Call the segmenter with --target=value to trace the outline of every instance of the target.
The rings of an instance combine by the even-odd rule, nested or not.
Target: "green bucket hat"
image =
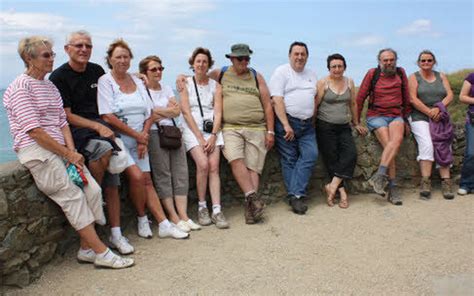
[[[235,57],[250,56],[253,52],[249,47],[247,44],[235,44],[231,46],[231,52],[232,53],[224,55],[228,58]]]

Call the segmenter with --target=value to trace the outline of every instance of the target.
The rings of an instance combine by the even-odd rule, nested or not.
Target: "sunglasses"
[[[81,49],[85,47],[87,49],[92,49],[93,46],[90,44],[82,43],[78,43],[80,44],[67,44],[74,47],[77,49]]]
[[[42,54],[39,56],[45,59],[55,58],[56,54],[55,52],[50,52],[52,53],[46,52]]]
[[[429,63],[433,62],[433,59],[421,59],[420,62],[423,63]]]
[[[156,67],[148,69],[148,71],[152,72],[156,72],[161,71],[161,72],[166,68],[162,66],[160,67]]]
[[[250,61],[250,57],[248,56],[240,56],[238,57],[235,58],[240,62],[245,61],[248,61],[246,62]]]

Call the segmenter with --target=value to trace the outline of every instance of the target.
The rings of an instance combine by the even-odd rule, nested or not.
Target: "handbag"
[[[114,141],[120,149],[121,150],[114,150],[110,159],[109,164],[107,171],[112,174],[119,174],[123,172],[128,166],[128,156],[123,142],[120,138],[116,137]]]
[[[84,186],[88,184],[88,181],[86,177],[81,169],[75,165],[71,163],[66,163],[66,170],[68,175],[72,181],[75,185],[82,189],[84,188]]]
[[[157,123],[155,123],[158,129],[159,140],[160,142],[160,147],[166,149],[172,150],[180,148],[182,144],[181,140],[182,136],[181,130],[176,126],[175,120],[172,117],[171,119],[173,123],[173,126],[162,126]],[[148,95],[153,104],[153,100],[151,94],[148,88],[146,88]]]

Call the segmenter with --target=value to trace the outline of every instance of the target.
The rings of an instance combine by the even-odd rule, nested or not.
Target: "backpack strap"
[[[369,109],[373,109],[374,93],[375,86],[380,77],[381,69],[378,65],[374,72],[371,81],[369,91],[369,100],[368,107]]]
[[[257,76],[257,71],[254,69],[250,67],[249,69],[253,74],[256,82],[256,86],[258,90],[259,88],[259,84]]]
[[[229,66],[225,66],[223,68],[222,66],[218,79],[218,81],[221,85],[221,81],[225,72],[228,70]],[[257,74],[256,70],[250,67],[249,69],[250,71],[253,75],[255,79],[256,83],[256,86],[258,90],[259,88],[259,84],[257,76]]]

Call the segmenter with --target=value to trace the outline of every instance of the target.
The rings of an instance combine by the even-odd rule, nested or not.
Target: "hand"
[[[102,137],[108,138],[115,139],[115,135],[113,131],[104,125],[100,124],[98,124],[98,126],[96,130],[98,134]]]
[[[215,148],[215,145],[217,137],[216,135],[211,134],[211,135],[206,143],[204,147],[204,151],[208,153],[208,154],[213,152]]]
[[[429,116],[432,120],[436,121],[436,122],[440,120],[441,113],[438,107],[433,107],[435,108],[431,108],[429,112]]]
[[[207,143],[202,134],[200,134],[197,138],[199,144],[202,148],[205,153],[205,148]]]
[[[354,127],[359,134],[363,136],[366,136],[368,133],[368,129],[365,127],[359,124],[355,125]]]
[[[136,138],[136,141],[141,144],[148,145],[149,135],[147,132],[140,132]]]
[[[269,133],[266,133],[265,140],[265,146],[268,152],[268,150],[269,150],[273,147],[275,139],[274,140],[274,135]]]
[[[291,126],[289,125],[288,125],[284,126],[285,133],[284,138],[287,141],[293,141],[295,137],[294,132]]]
[[[71,150],[69,150],[65,156],[65,157],[69,163],[71,163],[75,165],[79,168],[82,169],[84,165],[84,160],[85,162],[83,155],[75,151]]]
[[[167,108],[174,108],[179,107],[179,104],[174,100],[169,100],[167,106]]]
[[[410,126],[408,122],[405,122],[405,136],[409,136],[411,131],[411,130]]]
[[[182,74],[179,74],[176,80],[176,89],[179,93],[180,92],[186,88],[186,76]]]
[[[139,143],[137,145],[137,152],[139,159],[142,159],[146,156],[147,152],[147,145]]]
[[[135,73],[135,76],[142,80],[146,87],[147,86],[148,88],[149,83],[148,79],[146,75],[141,73]]]

